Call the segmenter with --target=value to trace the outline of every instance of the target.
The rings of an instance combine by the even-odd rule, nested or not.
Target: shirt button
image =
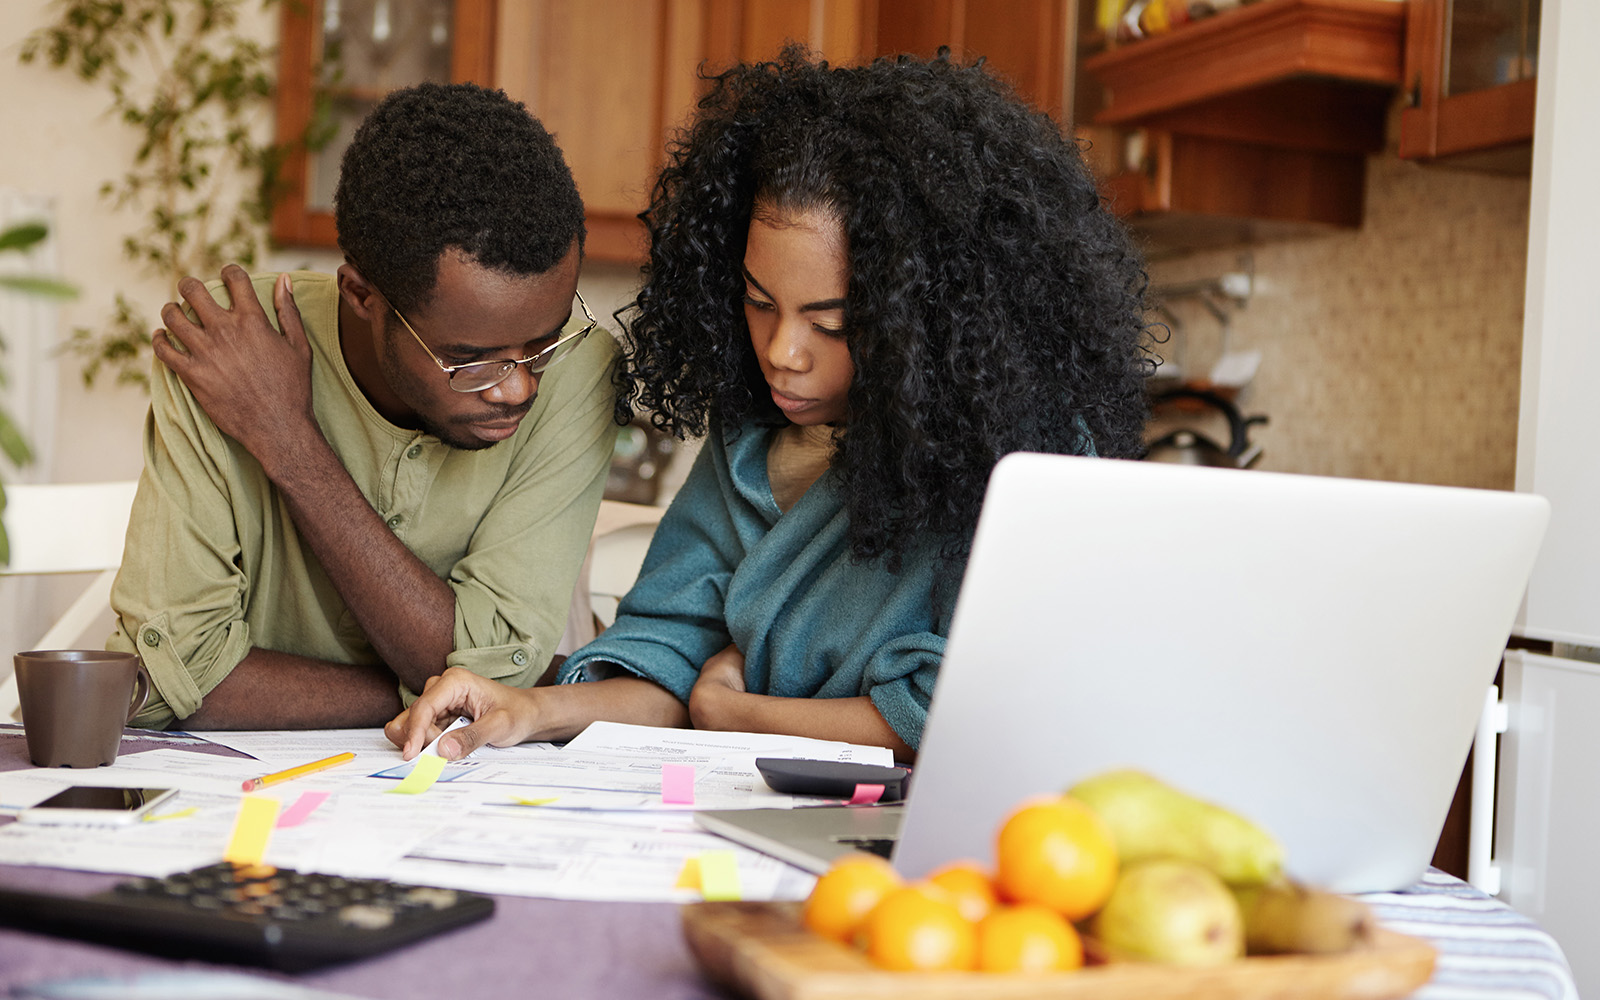
[[[152,648],[159,647],[161,641],[161,637],[160,633],[153,629],[146,629],[142,635],[142,640],[144,644]]]
[[[406,453],[406,458],[414,459],[421,455],[424,447],[419,443],[418,443],[411,446]]]
[[[518,666],[522,666],[527,663],[528,657],[526,653],[521,649],[517,649],[512,653],[511,658],[512,662]]]
[[[403,516],[399,514],[395,514],[387,519],[386,524],[392,529],[397,528],[403,521]]]

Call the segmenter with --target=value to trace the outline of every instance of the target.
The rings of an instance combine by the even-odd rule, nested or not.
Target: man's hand
[[[456,667],[428,679],[420,697],[385,726],[385,736],[402,749],[403,759],[412,759],[449,724],[464,714],[475,721],[441,739],[436,751],[446,760],[459,760],[486,743],[496,746],[511,746],[531,738],[539,726],[537,690],[511,687]]]
[[[699,677],[691,691],[688,704],[690,717],[695,728],[706,729],[723,728],[717,724],[730,694],[744,694],[746,690],[744,675],[745,656],[731,643],[722,650],[710,657],[701,668]]]
[[[273,329],[256,297],[248,273],[231,263],[221,271],[233,305],[230,309],[220,306],[197,278],[184,277],[177,288],[198,318],[198,325],[175,303],[167,303],[160,312],[167,329],[152,334],[155,356],[178,375],[218,428],[241,443],[269,472],[296,453],[308,435],[320,435],[311,410],[311,349],[285,273],[275,282],[273,296],[282,334]],[[167,334],[167,330],[182,344],[181,350]]]

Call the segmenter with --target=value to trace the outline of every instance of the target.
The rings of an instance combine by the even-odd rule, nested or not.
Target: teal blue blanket
[[[773,429],[748,426],[731,442],[714,429],[656,532],[636,584],[620,603],[618,618],[599,638],[575,652],[564,664],[557,680],[565,684],[608,675],[613,664],[660,684],[686,702],[702,664],[732,641],[745,656],[745,683],[750,692],[789,697],[842,698],[866,695],[906,745],[917,748],[944,647],[961,567],[938,567],[936,545],[905,554],[900,572],[891,574],[880,561],[855,564],[849,559],[846,516],[832,471],[825,473],[786,514],[779,511],[767,480],[766,453]],[[949,578],[935,594],[939,574]]]

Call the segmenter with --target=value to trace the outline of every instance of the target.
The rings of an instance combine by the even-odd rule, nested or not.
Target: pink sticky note
[[[662,764],[662,802],[668,804],[677,804],[692,805],[694,801],[695,768],[691,765],[675,764]]]
[[[849,801],[849,805],[862,805],[875,803],[884,795],[885,788],[884,784],[857,783],[854,793]]]
[[[331,794],[326,791],[309,791],[301,794],[293,804],[278,817],[276,828],[294,827],[305,821],[313,811],[321,805]]]

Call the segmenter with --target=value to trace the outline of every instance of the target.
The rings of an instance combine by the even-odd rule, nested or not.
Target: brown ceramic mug
[[[16,653],[14,661],[23,724],[31,762],[42,767],[93,767],[111,764],[116,758],[124,725],[144,706],[150,691],[150,680],[135,654],[98,650],[54,650]]]

